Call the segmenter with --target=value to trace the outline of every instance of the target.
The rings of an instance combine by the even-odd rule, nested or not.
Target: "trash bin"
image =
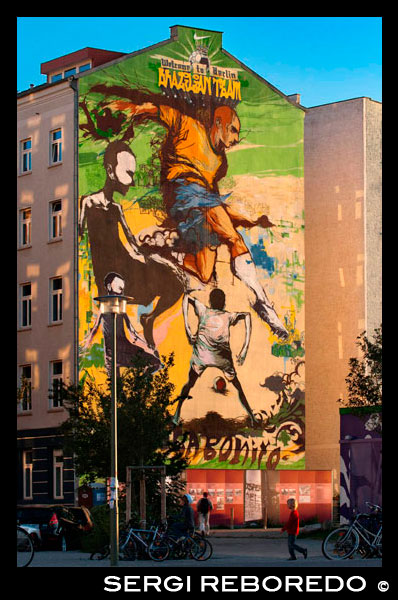
[[[80,505],[85,506],[90,509],[93,505],[93,491],[91,487],[87,485],[84,485],[78,488],[78,501]]]
[[[93,506],[102,505],[102,504],[106,504],[106,488],[107,487],[103,486],[102,487],[98,487],[92,488]]]

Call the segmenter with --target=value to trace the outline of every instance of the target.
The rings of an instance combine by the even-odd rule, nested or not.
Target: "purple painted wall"
[[[368,512],[367,502],[382,505],[381,475],[382,465],[382,416],[381,409],[367,410],[360,414],[354,414],[346,409],[340,409],[340,453],[341,457],[340,480],[340,518],[342,522],[346,522],[353,516],[354,512]]]

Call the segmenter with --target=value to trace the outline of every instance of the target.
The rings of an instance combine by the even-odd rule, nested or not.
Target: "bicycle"
[[[353,519],[350,525],[343,526],[331,532],[322,542],[322,551],[325,557],[330,560],[343,560],[352,556],[355,552],[359,552],[363,557],[372,556],[382,557],[382,507],[366,502],[370,509],[371,513],[360,513]]]
[[[191,558],[195,560],[207,560],[212,556],[213,548],[210,542],[199,534],[198,532],[194,531],[191,534],[187,533],[181,535],[177,532],[173,532],[173,528],[169,529],[166,522],[163,527],[163,537],[171,548],[171,558],[178,559],[182,559]]]
[[[31,563],[34,556],[34,548],[32,540],[28,533],[24,529],[17,525],[17,567],[27,567]]]
[[[119,560],[134,560],[137,558],[144,558],[148,557],[152,560],[159,562],[167,559],[170,552],[170,548],[167,543],[159,533],[159,526],[154,526],[149,529],[136,529],[129,526],[126,530],[121,532],[119,543]],[[108,557],[110,553],[110,545],[105,545],[99,550],[91,554],[90,560],[102,560]]]

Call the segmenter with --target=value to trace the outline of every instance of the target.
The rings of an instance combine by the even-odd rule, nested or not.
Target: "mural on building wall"
[[[109,322],[98,314],[96,295],[123,294],[134,298],[126,313],[117,317],[118,370],[129,365],[130,357],[142,354],[153,372],[162,368],[161,357],[174,352],[175,364],[170,374],[175,386],[175,437],[189,431],[186,451],[192,468],[247,468],[251,469],[304,468],[305,427],[304,414],[304,305],[303,112],[221,49],[221,34],[177,26],[177,35],[167,42],[79,78],[79,308],[80,376],[105,380],[109,366]]]

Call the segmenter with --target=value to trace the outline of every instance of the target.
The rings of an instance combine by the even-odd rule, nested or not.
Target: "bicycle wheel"
[[[106,545],[94,552],[90,555],[90,560],[102,560],[108,557],[110,553],[110,545]]]
[[[27,567],[31,562],[33,558],[34,554],[34,550],[33,543],[30,537],[26,531],[21,528],[17,527],[17,567]]]
[[[212,545],[209,540],[196,533],[195,532],[192,536],[193,539],[198,546],[196,550],[196,555],[191,557],[197,560],[207,560],[212,556],[213,550]]]
[[[377,541],[376,548],[376,552],[378,557],[382,558],[382,534],[380,534],[380,536]]]
[[[213,547],[209,540],[208,539],[204,539],[205,545],[205,547],[202,555],[200,559],[201,560],[206,560],[210,559],[213,553]]]
[[[359,539],[357,533],[348,527],[341,527],[331,532],[322,542],[322,551],[325,557],[330,560],[342,560],[347,558],[355,552],[359,544]]]
[[[150,559],[158,562],[163,561],[168,558],[170,552],[170,548],[166,540],[161,538],[155,538],[149,546],[147,552]]]
[[[137,547],[135,541],[131,538],[129,539],[127,535],[121,535],[119,542],[119,559],[123,561],[131,561],[136,560],[137,556]]]
[[[201,544],[201,540],[194,539],[193,537],[187,537],[184,542],[185,548],[187,549],[189,558],[196,560],[201,560],[201,557],[204,552],[205,548],[205,544]]]

